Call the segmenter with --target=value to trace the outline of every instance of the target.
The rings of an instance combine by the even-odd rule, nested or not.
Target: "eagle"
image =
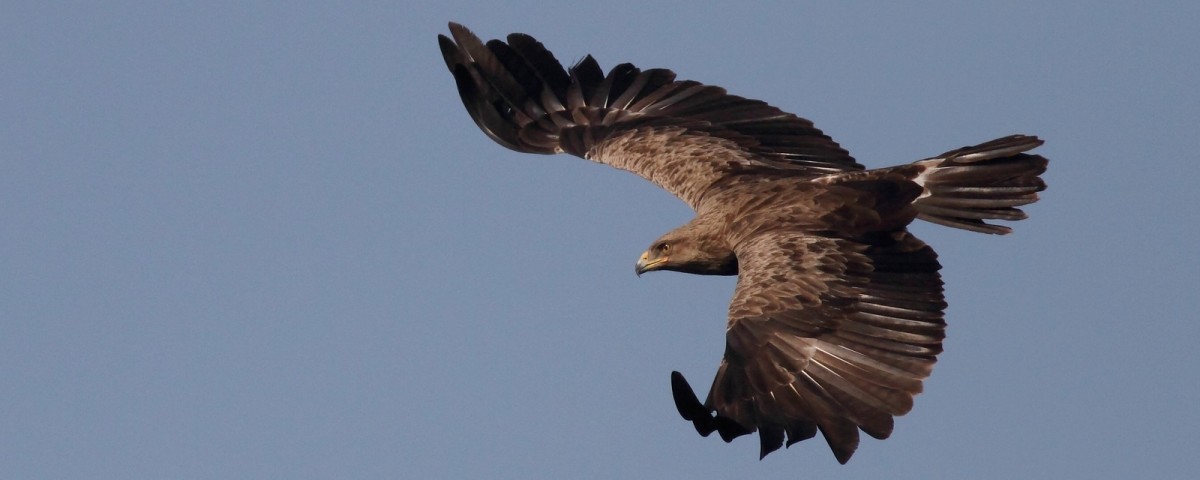
[[[1033,135],[1012,135],[898,166],[868,170],[808,120],[759,101],[730,94],[721,87],[676,78],[672,70],[620,64],[605,73],[590,54],[567,70],[537,39],[522,33],[484,42],[462,25],[449,23],[450,37],[439,35],[439,46],[467,112],[486,136],[513,151],[542,154],[566,153],[637,174],[676,196],[696,211],[694,219],[654,240],[636,262],[636,274],[663,271],[739,277],[729,306],[725,350],[705,402],[701,402],[683,375],[672,371],[670,385],[678,413],[704,437],[716,431],[724,441],[758,431],[761,457],[821,433],[839,463],[847,463],[859,444],[859,430],[878,440],[891,436],[895,418],[910,411],[941,350],[945,332],[943,284],[936,253],[906,229],[915,219],[986,234],[1010,234],[1011,228],[991,222],[1025,219],[1021,206],[1037,201],[1048,159],[1028,152],[1044,142]]]

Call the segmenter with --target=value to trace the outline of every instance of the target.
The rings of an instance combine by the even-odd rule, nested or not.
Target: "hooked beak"
[[[658,265],[660,265],[667,261],[668,257],[663,257],[652,260],[649,259],[650,252],[648,251],[641,255],[635,266],[635,272],[640,278],[640,275],[646,272],[656,270]]]

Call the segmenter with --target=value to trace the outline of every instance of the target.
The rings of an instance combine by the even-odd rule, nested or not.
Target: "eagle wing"
[[[672,384],[677,408],[704,436],[717,430],[725,440],[758,430],[763,457],[783,445],[786,434],[788,445],[814,436],[819,429],[841,464],[847,462],[859,443],[858,429],[880,440],[891,435],[894,417],[908,412],[933,366],[944,336],[942,284],[935,252],[905,230],[857,239],[834,238],[793,231],[770,231],[747,240],[736,249],[740,273],[730,310],[726,352],[706,402],[701,404],[681,374],[673,373]]]
[[[509,34],[507,41],[491,40],[485,43],[460,24],[450,23],[451,38],[439,35],[439,43],[447,66],[454,76],[462,101],[477,125],[496,142],[515,151],[546,154],[568,153],[635,173],[674,194],[695,208],[707,188],[726,176],[749,171],[776,170],[811,176],[864,169],[843,149],[810,122],[760,101],[730,95],[722,88],[691,81],[676,81],[674,72],[664,69],[641,70],[629,64],[617,65],[606,76],[590,54],[568,70],[539,42],[526,34]]]

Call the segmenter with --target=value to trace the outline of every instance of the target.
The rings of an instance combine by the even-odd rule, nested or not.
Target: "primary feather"
[[[821,433],[839,461],[845,464],[858,446],[860,431],[880,440],[892,434],[894,417],[908,412],[942,349],[945,306],[936,253],[906,230],[915,218],[983,233],[1009,233],[1010,228],[984,221],[1025,219],[1019,207],[1037,200],[1047,159],[1027,152],[1043,143],[1034,136],[1013,135],[900,166],[867,170],[811,122],[759,101],[728,94],[720,87],[678,80],[670,70],[618,65],[606,74],[590,55],[566,70],[542,44],[524,33],[485,43],[461,25],[450,23],[451,37],[439,36],[440,47],[466,109],[481,130],[498,143],[515,151],[544,154],[567,153],[635,173],[679,197],[697,212],[695,219],[657,239],[638,262],[638,273],[655,269],[714,275],[740,275],[729,310],[725,354],[706,400],[702,403],[681,373],[671,374],[672,393],[680,415],[706,436],[716,431],[726,441],[758,431],[762,456]]]

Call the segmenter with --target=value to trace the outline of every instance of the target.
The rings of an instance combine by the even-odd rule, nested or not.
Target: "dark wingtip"
[[[450,21],[448,23],[448,27],[454,37],[455,36],[457,38],[464,33],[469,35],[473,35],[468,28],[456,22]]]
[[[724,442],[729,443],[738,437],[749,434],[752,430],[747,429],[733,420],[723,416],[717,415],[713,420],[715,427]]]
[[[719,425],[720,418],[714,418],[710,409],[702,404],[682,374],[674,370],[671,375],[671,385],[673,397],[677,410],[683,419],[692,422],[697,432],[702,436],[706,437],[714,431],[720,430]]]
[[[701,403],[688,383],[681,373],[673,371],[671,377],[672,394],[678,411],[684,419],[692,422],[697,432],[702,436],[706,437],[716,430],[724,442],[728,443],[738,437],[753,432],[730,418],[714,414],[710,408]]]
[[[843,424],[839,425],[819,426],[819,429],[825,438],[835,457],[840,464],[846,464],[855,452],[859,444],[859,440],[856,426],[849,424]]]
[[[462,63],[461,55],[455,42],[445,35],[439,34],[438,39],[440,49],[448,69],[452,72],[455,70],[455,66]]]
[[[764,425],[759,427],[760,445],[760,461],[766,456],[782,447],[784,442],[784,429],[777,427]]]
[[[677,410],[683,419],[690,421],[694,421],[706,419],[711,419],[711,411],[702,404],[685,378],[679,371],[673,371],[671,375],[671,387],[673,397]]]
[[[817,427],[815,423],[804,421],[797,421],[786,429],[788,439],[784,447],[789,447],[794,444],[815,437],[817,431]]]

